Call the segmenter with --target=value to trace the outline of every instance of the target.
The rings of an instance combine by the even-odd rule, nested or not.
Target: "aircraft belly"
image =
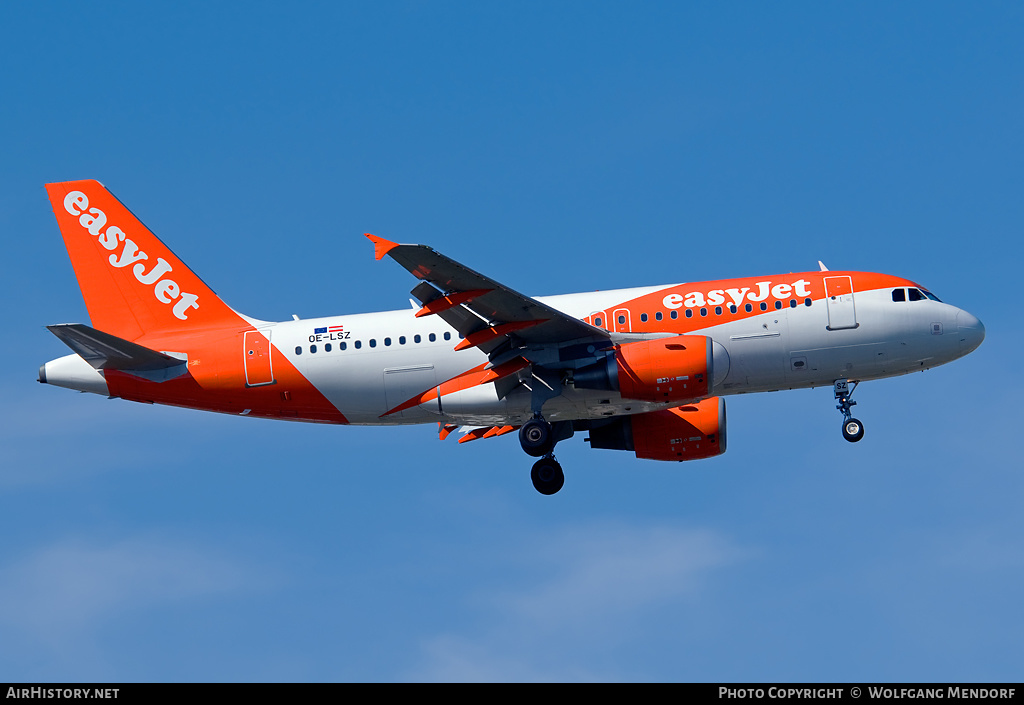
[[[503,399],[498,399],[493,383],[445,396],[440,404],[445,418],[460,424],[472,426],[503,425],[520,425],[532,417],[531,404],[531,392],[523,386],[516,388]],[[624,400],[617,392],[586,390],[563,387],[559,395],[546,401],[543,407],[544,418],[551,422],[607,418],[613,416],[636,414],[665,408],[669,405],[631,400]]]

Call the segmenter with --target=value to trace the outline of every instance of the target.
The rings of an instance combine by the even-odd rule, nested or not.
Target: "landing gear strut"
[[[861,421],[852,417],[851,408],[858,403],[850,400],[859,382],[855,382],[850,386],[847,379],[839,379],[834,382],[834,395],[839,402],[836,408],[842,412],[844,418],[842,428],[843,437],[850,442],[856,442],[862,439],[864,434],[864,427]]]
[[[560,465],[553,456],[553,450],[557,442],[572,435],[572,426],[566,422],[559,422],[553,425],[538,414],[520,427],[519,437],[522,448],[530,456],[540,458],[532,467],[531,478],[537,491],[545,495],[552,495],[559,491],[564,483],[564,475]]]

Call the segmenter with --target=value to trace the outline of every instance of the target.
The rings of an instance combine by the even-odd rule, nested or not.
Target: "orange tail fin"
[[[47,184],[47,190],[94,328],[132,341],[156,332],[195,330],[239,322],[239,317],[119,201],[95,179]]]

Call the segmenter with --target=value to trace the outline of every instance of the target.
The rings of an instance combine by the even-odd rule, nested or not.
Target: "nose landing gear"
[[[859,382],[854,382],[851,388],[847,379],[839,379],[834,382],[834,396],[839,402],[836,407],[842,413],[844,418],[842,428],[843,437],[850,442],[856,442],[862,439],[864,435],[864,427],[861,421],[852,417],[851,407],[858,403],[850,400]]]

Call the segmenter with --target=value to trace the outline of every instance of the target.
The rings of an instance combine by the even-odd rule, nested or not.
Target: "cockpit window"
[[[922,290],[922,292],[928,299],[933,300],[937,302],[941,302],[941,300],[936,296],[927,290]]]
[[[919,290],[915,288],[911,288],[908,290],[909,294],[909,301],[918,301],[925,300],[926,298],[923,293]]]
[[[892,302],[905,302],[906,298],[905,289],[901,288],[897,288],[892,291]]]

